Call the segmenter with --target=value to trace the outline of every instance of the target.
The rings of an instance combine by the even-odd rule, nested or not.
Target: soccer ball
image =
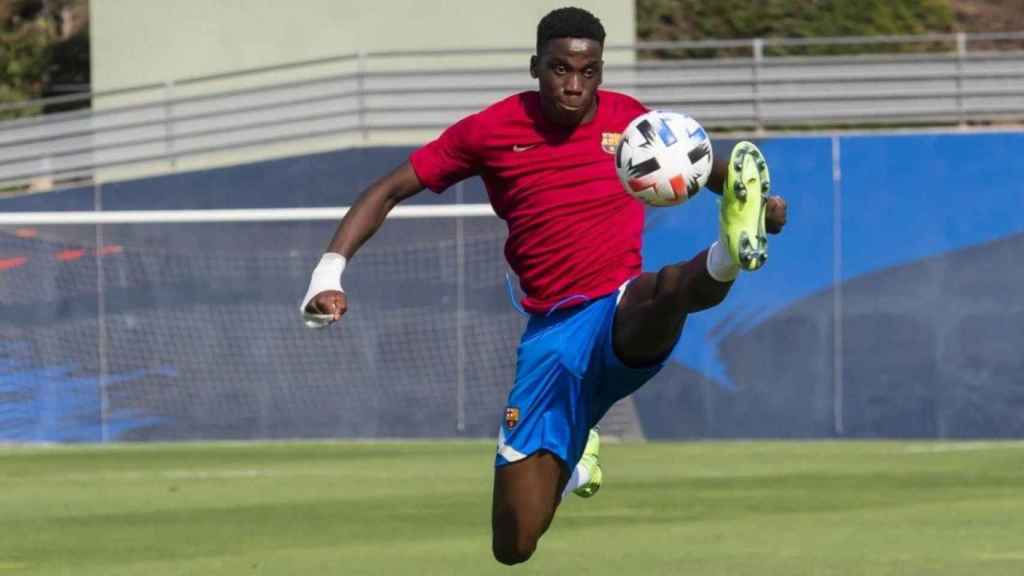
[[[655,110],[643,114],[631,121],[624,132],[616,149],[615,162],[617,173],[627,192],[650,206],[667,206],[681,204],[694,195],[706,184],[712,168],[712,152],[710,139],[700,124],[693,118],[684,114]]]

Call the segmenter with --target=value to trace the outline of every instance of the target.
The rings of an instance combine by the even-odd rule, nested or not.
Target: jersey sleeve
[[[478,173],[479,160],[478,151],[482,148],[478,135],[478,115],[474,114],[459,121],[448,128],[435,140],[414,151],[410,156],[410,162],[421,184],[436,193],[440,193],[452,185]]]

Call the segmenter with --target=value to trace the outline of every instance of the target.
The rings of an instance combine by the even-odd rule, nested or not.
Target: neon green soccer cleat
[[[579,463],[586,468],[589,474],[589,479],[587,483],[577,488],[573,492],[577,495],[586,498],[590,497],[597,493],[602,483],[602,470],[598,460],[600,447],[600,439],[596,427],[590,430],[587,442]]]
[[[761,152],[754,144],[744,141],[734,147],[730,158],[727,180],[720,207],[720,220],[721,234],[726,240],[728,251],[734,262],[743,270],[751,271],[759,269],[767,259],[767,236],[765,228],[765,215],[770,186],[767,164]]]

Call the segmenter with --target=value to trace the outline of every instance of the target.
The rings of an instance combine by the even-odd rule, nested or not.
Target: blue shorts
[[[617,358],[612,345],[612,327],[617,304],[624,286],[617,291],[575,307],[555,311],[547,315],[539,314],[531,315],[519,346],[515,382],[510,392],[499,434],[496,467],[523,459],[540,450],[546,450],[559,457],[568,470],[575,466],[583,452],[590,430],[616,402],[632,393],[657,373],[664,363],[642,368],[627,367]]]

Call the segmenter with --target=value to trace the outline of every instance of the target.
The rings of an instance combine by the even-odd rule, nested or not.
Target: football
[[[653,110],[638,116],[627,126],[616,148],[615,163],[618,175],[627,192],[650,206],[668,206],[681,204],[694,195],[706,184],[711,171],[713,157],[710,139],[703,127],[693,118],[685,114]]]

